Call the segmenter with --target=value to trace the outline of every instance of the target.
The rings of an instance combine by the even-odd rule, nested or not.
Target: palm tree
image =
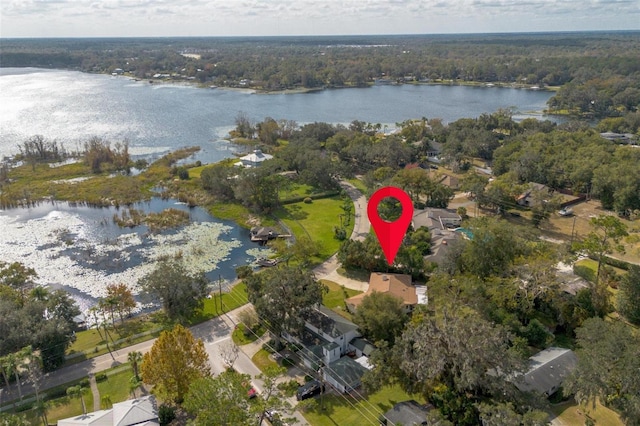
[[[139,364],[142,360],[142,353],[138,351],[132,351],[128,353],[128,360],[131,364],[136,380],[138,381],[140,380],[138,368]]]
[[[36,286],[31,290],[30,294],[31,296],[34,300],[42,302],[47,300],[49,296],[49,292],[48,289],[42,286]]]
[[[66,393],[69,397],[76,398],[74,397],[79,397],[81,401],[83,412],[83,414],[86,414],[86,406],[84,400],[83,394],[86,392],[86,388],[84,388],[80,385],[76,385],[78,386],[72,386],[68,388],[67,387]]]
[[[9,354],[0,358],[0,372],[6,384],[8,389],[10,385],[9,378],[13,373],[15,368],[15,354]],[[15,398],[12,403],[15,410]]]

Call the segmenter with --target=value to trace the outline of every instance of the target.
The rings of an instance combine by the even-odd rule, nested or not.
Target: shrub
[[[290,397],[294,396],[296,393],[300,385],[299,384],[296,380],[289,380],[289,381],[278,383],[277,388],[283,392],[285,396]]]
[[[303,202],[306,204],[311,204],[313,200],[311,199],[313,198],[307,197],[305,198],[304,198]]]
[[[342,241],[346,239],[347,237],[345,228],[335,226],[334,229],[334,238],[340,241]]]
[[[106,374],[107,373],[97,373],[95,376],[96,383],[97,382],[101,382],[107,380],[108,378]]]
[[[544,325],[537,319],[533,319],[527,326],[522,329],[522,335],[527,339],[529,344],[536,347],[541,348],[545,346],[547,341],[553,336]]]
[[[239,279],[244,279],[251,275],[253,271],[251,267],[247,265],[243,265],[236,268],[235,271],[238,278]]]
[[[88,378],[85,378],[79,381],[79,385],[84,388],[85,388],[89,387],[90,383]]]
[[[173,421],[176,418],[175,409],[174,407],[165,404],[159,405],[158,414],[158,419],[161,426],[167,425]]]

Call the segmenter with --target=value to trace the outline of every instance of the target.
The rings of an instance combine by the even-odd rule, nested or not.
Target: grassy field
[[[241,306],[248,303],[246,287],[244,283],[240,282],[232,287],[230,292],[222,292],[222,312],[228,312]],[[189,324],[193,325],[213,318],[221,314],[221,308],[220,297],[218,293],[214,292],[211,299],[205,299],[203,309],[197,313],[189,320]]]
[[[346,318],[351,319],[351,314],[346,310],[344,300],[361,293],[360,291],[347,289],[334,282],[326,280],[320,280],[327,287],[329,291],[323,295],[323,305],[331,309]]]
[[[552,411],[565,425],[584,425],[588,415],[599,426],[621,426],[624,424],[620,419],[619,415],[612,410],[603,406],[598,402],[595,408],[590,405],[586,406],[580,406],[575,401],[571,400],[566,402],[552,405]]]
[[[270,356],[269,352],[265,351],[264,349],[260,349],[252,358],[253,363],[263,372],[268,368],[277,366],[278,364],[269,357]]]
[[[309,423],[314,426],[360,426],[364,424],[378,424],[378,417],[399,402],[414,399],[420,403],[425,403],[424,399],[417,395],[411,396],[406,393],[398,386],[386,387],[379,391],[365,397],[339,396],[335,394],[328,394],[323,397],[322,405],[320,405],[321,400],[318,397],[318,409],[304,413],[304,416]]]
[[[133,371],[127,363],[125,368],[119,367],[120,371],[115,372],[112,374],[108,374],[106,380],[97,383],[97,384],[101,399],[108,396],[112,404],[115,403],[127,400],[131,397],[129,390],[130,380],[133,376]],[[136,391],[138,396],[140,395],[140,390]],[[109,407],[101,407],[104,409]]]
[[[313,260],[318,263],[325,260],[337,251],[341,243],[340,241],[334,238],[334,227],[341,225],[339,216],[345,212],[340,208],[345,200],[338,196],[328,198],[315,200],[311,203],[307,204],[303,202],[291,204],[282,207],[275,212],[275,216],[284,222],[298,238],[307,236],[316,243],[319,249],[319,255]],[[352,218],[346,227],[347,235],[351,235],[354,220]]]
[[[364,194],[366,195],[368,191],[363,181],[357,178],[353,178],[351,179],[347,179],[347,182],[351,183],[353,185]]]
[[[244,333],[245,329],[245,325],[243,323],[239,323],[234,330],[232,334],[232,339],[235,344],[239,346],[245,345],[252,342],[256,340],[266,332],[265,328],[261,326],[256,330],[252,333],[248,333],[248,335]]]

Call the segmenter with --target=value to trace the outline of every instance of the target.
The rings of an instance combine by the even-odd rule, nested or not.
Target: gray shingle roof
[[[334,337],[338,337],[357,329],[356,325],[350,321],[329,309],[323,306],[321,306],[309,314],[307,321],[328,335]]]
[[[550,395],[557,391],[564,380],[576,366],[577,362],[577,358],[574,352],[569,349],[550,347],[529,358],[529,369],[526,374],[517,378],[515,382],[516,387],[522,391],[536,391],[540,393]]]

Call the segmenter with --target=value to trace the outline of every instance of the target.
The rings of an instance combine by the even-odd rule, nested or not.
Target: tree
[[[618,288],[619,290],[617,297],[617,306],[618,310],[626,319],[635,324],[640,324],[640,267],[636,265],[631,265],[627,274],[623,276]]]
[[[278,386],[277,379],[285,374],[288,371],[283,367],[272,366],[267,368],[258,377],[263,383],[262,391],[252,408],[257,414],[259,418],[258,424],[262,425],[267,410],[278,412],[280,416],[284,413],[290,414],[292,409],[286,397]],[[285,419],[280,417],[281,421],[295,421],[295,419]]]
[[[24,266],[22,263],[18,262],[9,263],[0,261],[0,284],[9,286],[17,290],[23,291],[28,286],[33,285],[33,281],[37,278],[37,274],[34,269]]]
[[[237,359],[239,355],[239,347],[232,342],[227,342],[220,346],[220,356],[228,369],[232,369],[234,364]]]
[[[207,294],[208,281],[203,273],[193,274],[188,273],[183,263],[177,260],[164,260],[159,262],[153,270],[139,280],[139,285],[148,293],[162,300],[163,308],[168,317],[172,319],[183,320],[187,318],[197,309],[202,307],[204,298]]]
[[[143,382],[155,386],[155,390],[159,395],[177,402],[181,402],[189,389],[190,384],[200,378],[208,377],[210,373],[209,360],[201,339],[196,340],[189,330],[177,324],[171,331],[163,331],[152,347],[150,351],[143,356],[141,367]]]
[[[130,363],[134,373],[135,378],[139,380],[140,379],[139,372],[139,364],[142,360],[143,356],[141,352],[137,351],[131,351],[130,353],[129,351],[127,358],[129,363]]]
[[[201,181],[203,188],[213,195],[213,196],[222,201],[233,200],[234,198],[234,193],[232,185],[232,177],[236,172],[234,169],[225,164],[214,164],[216,165],[208,166],[202,170],[201,177]]]
[[[476,395],[491,395],[498,400],[517,400],[517,392],[504,386],[505,380],[523,371],[525,367],[525,362],[509,350],[511,337],[502,326],[491,324],[475,313],[451,312],[446,307],[441,314],[429,317],[418,312],[391,349],[384,343],[372,358],[374,369],[366,374],[364,380],[367,389],[372,390],[394,381],[400,383],[408,393],[423,393],[428,399],[441,401],[435,404],[447,418],[457,424],[477,424],[477,412],[471,405]]]
[[[271,170],[264,164],[259,167],[255,168],[244,169],[234,183],[233,189],[234,197],[248,207],[259,212],[269,213],[273,209],[279,205],[279,196],[278,192],[280,185],[284,178]]]
[[[523,414],[517,412],[512,403],[500,403],[496,404],[482,403],[478,406],[480,417],[483,426],[510,426],[514,425],[531,426],[544,426],[549,424],[549,414],[540,410],[530,410]]]
[[[385,341],[393,345],[396,338],[401,336],[404,326],[408,319],[407,315],[404,310],[402,299],[386,293],[374,292],[363,298],[353,318],[354,323],[358,326],[363,335],[374,342]]]
[[[593,284],[590,288],[592,296],[592,303],[598,315],[602,316],[609,312],[610,308],[609,303],[609,295],[606,282],[604,285],[601,281],[602,273],[602,265],[606,255],[614,251],[623,252],[624,248],[620,242],[623,236],[628,235],[626,225],[620,221],[617,217],[609,215],[600,215],[594,218],[591,218],[590,223],[595,229],[587,235],[583,241],[577,244],[577,247],[587,252],[589,256],[596,259],[598,263],[595,280]]]
[[[215,377],[199,378],[192,383],[184,399],[183,406],[187,412],[195,416],[194,425],[201,426],[217,425],[224,426],[239,426],[255,424],[255,419],[251,413],[247,393],[250,387],[250,376],[238,373],[232,370],[228,370]]]
[[[532,222],[535,227],[539,226],[542,222],[550,217],[551,213],[559,208],[562,201],[562,199],[559,195],[551,193],[549,189],[545,187],[542,189],[533,189],[531,192],[532,202],[531,206],[532,218]]]
[[[268,324],[270,331],[274,334],[274,338],[279,339],[281,332],[286,331],[295,335],[304,328],[304,320],[314,307],[322,303],[322,296],[326,288],[316,280],[312,272],[296,267],[276,267],[259,274],[253,274],[245,280],[247,287],[249,301],[254,305],[257,315]]]
[[[253,124],[246,113],[241,111],[237,115],[235,119],[236,128],[235,129],[239,137],[250,139],[253,139],[256,130]]]
[[[469,227],[474,237],[463,246],[462,261],[464,270],[483,278],[493,274],[503,274],[508,271],[510,265],[524,250],[522,230],[515,232],[513,226],[506,222],[486,217],[470,219]]]
[[[68,397],[74,398],[78,397],[81,401],[82,406],[83,414],[87,414],[86,406],[84,400],[84,393],[88,390],[80,385],[75,385],[77,386],[71,386],[66,389],[66,393]]]
[[[107,300],[113,301],[115,309],[118,313],[121,323],[124,321],[124,315],[131,315],[132,310],[136,307],[136,302],[131,291],[126,284],[122,283],[110,284],[106,286],[107,294]]]
[[[605,321],[600,318],[589,318],[576,331],[578,349],[576,351],[578,362],[575,370],[565,381],[563,386],[567,391],[575,394],[576,401],[580,403],[595,403],[596,399],[606,402],[619,410],[623,418],[629,424],[638,425],[640,417],[640,376],[629,373],[640,370],[640,340],[627,325],[620,321]]]

